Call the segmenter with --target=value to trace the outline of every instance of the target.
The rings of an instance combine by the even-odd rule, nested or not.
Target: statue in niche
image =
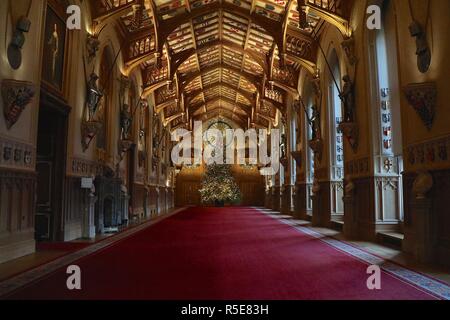
[[[100,99],[103,97],[103,93],[99,90],[97,85],[97,81],[99,78],[93,71],[90,76],[90,78],[87,84],[87,104],[89,112],[89,121],[92,121],[97,110],[99,103]]]
[[[313,86],[313,91],[317,99],[319,99],[321,96],[320,79],[318,75],[316,75],[312,80],[311,82]]]
[[[286,153],[287,139],[285,134],[283,134],[281,135],[280,152],[280,158],[286,158]]]
[[[340,95],[339,96],[342,100],[344,108],[344,122],[349,123],[353,123],[354,121],[355,102],[354,91],[354,85],[349,76],[345,75],[343,78],[344,84],[343,89]]]
[[[120,122],[121,130],[121,139],[123,140],[127,140],[129,135],[129,131],[131,126],[131,122],[132,120],[128,105],[127,104],[123,104],[120,117],[121,119],[121,124]]]
[[[159,151],[160,144],[159,125],[159,117],[157,113],[154,113],[153,118],[153,127],[152,148],[152,152],[153,154],[152,159],[152,163],[153,171],[156,171],[158,164],[160,160]]]
[[[153,136],[153,145],[154,153],[158,153],[157,152],[159,148],[160,143],[159,142],[159,136],[157,132],[155,132]]]
[[[164,127],[163,126],[163,130],[161,138],[162,140],[162,144],[161,151],[162,151],[164,155],[166,151],[166,142],[167,142],[165,138],[167,134],[166,128]]]
[[[312,113],[310,118],[308,114],[306,114],[307,118],[307,120],[312,129],[312,140],[320,139],[321,137],[321,131],[320,127],[321,117],[320,112],[315,104],[311,107]]]
[[[418,68],[421,73],[426,73],[430,67],[431,61],[431,52],[427,42],[425,30],[422,27],[417,21],[413,21],[409,27],[409,29],[411,36],[416,38],[416,48],[417,62]]]
[[[319,69],[316,69],[314,74],[311,80],[312,85],[313,87],[313,91],[316,96],[316,97],[320,97],[321,95],[320,80],[320,76]]]
[[[58,57],[59,51],[59,37],[57,24],[54,24],[54,29],[52,34],[49,40],[48,39],[48,44],[51,48],[52,52],[52,79],[55,80],[56,69],[56,65]]]
[[[98,35],[89,35],[87,38],[86,42],[86,46],[88,55],[88,62],[90,63],[95,58],[100,47],[100,42],[98,38]]]

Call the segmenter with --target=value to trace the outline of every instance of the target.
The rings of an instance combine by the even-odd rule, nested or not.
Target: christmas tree
[[[214,204],[222,207],[225,203],[232,204],[236,204],[240,202],[241,198],[241,192],[232,175],[229,165],[212,164],[207,166],[206,172],[203,179],[202,185],[202,189],[200,189],[201,199],[204,204]]]

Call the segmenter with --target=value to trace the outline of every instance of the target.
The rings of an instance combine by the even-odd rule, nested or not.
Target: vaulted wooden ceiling
[[[305,68],[311,73],[315,71],[316,44],[325,21],[334,23],[344,35],[349,36],[349,26],[344,18],[346,10],[342,5],[343,0],[294,0],[91,0],[94,16],[94,29],[99,30],[106,24],[114,22],[124,41],[123,52],[126,68],[125,73],[129,73],[136,68],[140,68],[144,81],[145,94],[154,93],[157,112],[164,112],[166,124],[171,123],[172,127],[185,126],[195,119],[208,119],[220,115],[230,118],[245,127],[249,124],[266,127],[275,119],[277,109],[284,113],[286,96],[289,91],[296,95],[300,68]]]

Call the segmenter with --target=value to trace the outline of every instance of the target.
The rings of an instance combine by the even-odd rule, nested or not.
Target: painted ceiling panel
[[[249,108],[256,103],[257,92],[261,100],[252,122],[261,120],[261,125],[265,123],[257,113],[261,111],[266,117],[274,118],[276,111],[275,103],[285,103],[286,87],[296,89],[299,73],[305,61],[315,61],[317,53],[313,38],[320,36],[320,25],[324,23],[315,10],[299,12],[297,0],[103,0],[94,5],[100,15],[113,10],[121,10],[120,22],[125,35],[129,38],[127,57],[139,61],[146,87],[155,87],[155,103],[166,105],[181,94],[186,97],[185,102],[196,107],[202,103],[208,105],[211,100],[215,108],[226,108],[231,114],[248,115]],[[307,0],[309,6],[319,8],[334,14],[339,6],[339,0]],[[170,117],[174,113],[189,109],[190,105],[180,107],[176,104],[165,108],[164,115]],[[284,25],[286,34],[280,43],[279,32]],[[175,83],[175,88],[171,92],[166,83]],[[268,88],[267,82],[275,83],[275,87]],[[165,36],[157,38],[157,34],[162,32]],[[280,56],[288,57],[281,61]],[[180,79],[175,81],[169,77]],[[203,111],[199,109],[194,114]],[[180,122],[179,118],[173,121]]]

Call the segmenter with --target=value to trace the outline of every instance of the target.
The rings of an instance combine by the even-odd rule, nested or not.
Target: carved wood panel
[[[33,173],[25,173],[2,169],[0,169],[0,235],[8,235],[33,228],[34,224],[34,208],[36,185],[36,175]]]

